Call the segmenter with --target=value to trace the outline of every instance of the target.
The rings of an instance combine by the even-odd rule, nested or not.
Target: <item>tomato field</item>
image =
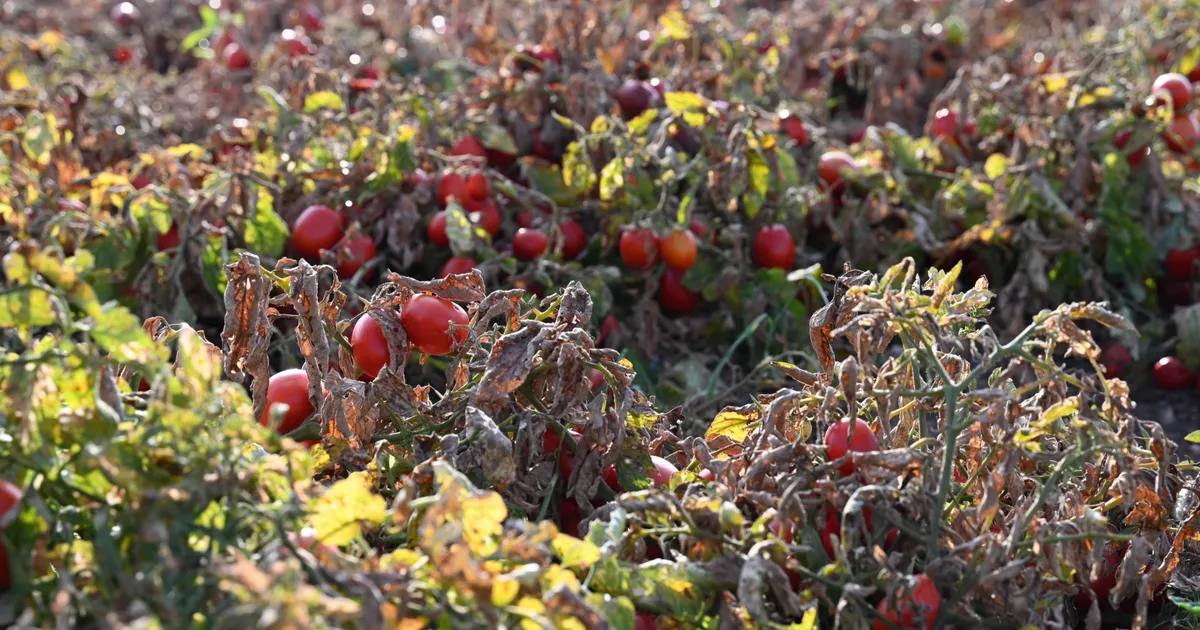
[[[0,3],[0,345],[0,628],[534,628],[600,630],[787,628],[1200,628],[1200,499],[1194,486],[1200,449],[1200,92],[1200,1],[935,0],[782,2],[769,0],[476,0],[10,0]]]

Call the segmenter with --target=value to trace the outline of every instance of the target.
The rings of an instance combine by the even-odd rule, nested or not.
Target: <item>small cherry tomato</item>
[[[401,309],[401,322],[411,344],[426,355],[444,355],[450,353],[455,345],[466,341],[469,334],[466,326],[469,321],[466,311],[456,303],[434,296],[422,294],[412,297]],[[451,331],[451,324],[458,326]]]
[[[1132,166],[1138,166],[1150,153],[1150,149],[1149,145],[1144,145],[1132,149],[1125,153],[1125,147],[1134,135],[1134,129],[1125,129],[1114,135],[1114,146],[1124,154],[1128,164]]]
[[[1173,248],[1168,251],[1164,261],[1164,265],[1168,274],[1172,277],[1181,280],[1190,280],[1193,276],[1194,264],[1200,257],[1200,245],[1195,245],[1186,249]]]
[[[471,198],[468,191],[468,185],[466,180],[461,174],[446,170],[438,181],[437,196],[440,207],[445,208],[450,198],[457,199],[461,205]]]
[[[450,243],[449,237],[447,231],[448,216],[447,211],[442,210],[435,214],[428,225],[427,234],[431,242],[435,245],[441,247],[448,247]]]
[[[481,204],[478,211],[470,212],[468,216],[471,221],[481,227],[493,237],[499,233],[502,223],[502,217],[499,208],[493,199],[488,199]]]
[[[839,151],[831,151],[822,155],[819,161],[818,170],[822,188],[832,193],[840,192],[845,188],[844,175],[856,173],[859,169],[857,161],[847,153]]]
[[[826,456],[828,461],[837,460],[851,452],[863,453],[876,451],[880,448],[878,441],[872,429],[866,421],[856,418],[854,422],[853,435],[850,435],[851,424],[849,420],[841,420],[830,427],[824,437],[824,444],[826,448]],[[850,460],[840,465],[839,470],[843,476],[852,474],[856,468],[854,461]]]
[[[491,188],[490,183],[486,176],[482,173],[473,173],[466,181],[466,192],[469,197],[478,201],[483,201],[487,199],[491,196]]]
[[[562,254],[563,260],[569,261],[577,258],[587,248],[588,242],[588,238],[586,233],[582,227],[573,219],[566,219],[559,224],[559,230],[562,240]]]
[[[1157,77],[1152,86],[1152,92],[1155,105],[1164,106],[1169,102],[1174,111],[1180,111],[1187,107],[1192,97],[1192,85],[1188,78],[1178,73],[1167,73]]]
[[[1163,133],[1163,139],[1169,150],[1177,154],[1190,154],[1200,139],[1200,119],[1197,119],[1195,112],[1176,114]]]
[[[451,151],[451,156],[473,156],[486,159],[487,155],[485,147],[473,136],[468,135],[459,140],[454,146]]]
[[[633,630],[655,630],[657,627],[657,623],[658,615],[640,612],[635,614],[635,621]]]
[[[251,60],[248,52],[237,42],[233,42],[223,48],[222,57],[228,70],[242,70],[247,68],[251,65]]]
[[[1105,378],[1119,378],[1123,376],[1128,366],[1133,363],[1133,359],[1130,353],[1123,345],[1114,343],[1103,350],[1099,357],[1099,362],[1102,366]]]
[[[802,120],[797,116],[785,110],[779,114],[779,124],[782,131],[800,147],[807,143],[809,135]]]

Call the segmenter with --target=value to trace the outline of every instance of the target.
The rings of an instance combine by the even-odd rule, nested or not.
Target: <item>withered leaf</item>
[[[501,408],[508,397],[522,385],[534,367],[533,360],[537,355],[542,344],[550,335],[550,324],[528,320],[523,328],[503,336],[494,344],[483,375],[477,387],[472,401],[475,406],[493,413]]]
[[[478,270],[473,270],[469,273],[452,275],[443,278],[426,281],[422,281],[400,275],[393,272],[388,275],[388,282],[413,294],[420,293],[429,293],[451,301],[475,303],[481,301],[484,297],[485,288],[482,275]]]
[[[493,486],[502,491],[516,480],[516,471],[513,456],[513,443],[497,426],[491,417],[478,408],[468,405],[466,412],[466,426],[462,442],[471,444],[472,449],[477,452],[483,474]]]
[[[268,303],[272,282],[262,271],[259,259],[256,255],[242,252],[238,261],[227,267],[228,281],[224,297],[225,315],[222,337],[224,348],[224,368],[228,376],[236,381],[242,382],[246,373],[252,377],[251,391],[255,416],[260,417],[265,412],[267,403],[266,396],[269,377],[268,351],[270,344],[272,328],[268,315]]]

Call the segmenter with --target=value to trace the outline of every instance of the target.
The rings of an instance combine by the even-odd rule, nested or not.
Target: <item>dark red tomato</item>
[[[558,504],[559,520],[559,530],[563,533],[578,538],[580,537],[580,527],[583,520],[583,516],[573,498],[565,498]]]
[[[441,270],[439,277],[443,278],[450,275],[468,273],[477,268],[477,263],[473,258],[458,256],[454,256],[448,260]]]
[[[218,37],[212,45],[212,50],[223,56],[224,50],[235,41],[233,31],[226,29]]]
[[[862,142],[871,126],[863,124],[850,131],[847,137],[847,143],[851,145],[858,144]]]
[[[141,190],[149,186],[152,182],[150,176],[144,171],[140,172],[132,179],[131,184],[135,190]]]
[[[223,48],[222,57],[226,66],[230,70],[243,70],[249,67],[251,63],[250,55],[238,42],[233,42]]]
[[[311,55],[315,53],[315,49],[307,37],[291,29],[286,29],[282,31],[280,38],[284,48],[290,57],[298,57]]]
[[[655,91],[660,99],[665,96],[666,93],[672,91],[670,84],[664,80],[656,77],[649,80],[648,83],[649,87]]]
[[[701,295],[688,289],[683,285],[683,278],[686,272],[674,269],[666,269],[660,282],[658,295],[660,303],[665,310],[676,315],[685,315],[694,310],[700,301]]]
[[[588,373],[589,385],[592,392],[598,391],[606,383],[604,373],[598,369],[594,368],[589,368]]]
[[[370,81],[378,81],[380,76],[378,67],[371,63],[367,63],[359,67],[356,72],[356,77],[362,79]]]
[[[533,227],[536,219],[536,216],[533,210],[526,208],[522,208],[516,212],[514,219],[519,228],[529,228]]]
[[[778,224],[761,228],[755,236],[752,247],[752,251],[755,262],[758,266],[765,268],[778,268],[787,270],[792,267],[795,257],[795,242],[785,225]]]
[[[830,427],[824,437],[824,444],[826,448],[826,456],[828,461],[833,461],[846,455],[850,452],[864,453],[878,450],[879,444],[877,439],[869,424],[863,420],[855,418],[853,436],[850,436],[850,420],[839,421]],[[842,464],[839,469],[842,475],[852,474],[855,470],[855,463],[851,460]]]
[[[549,455],[559,451],[560,447],[563,443],[560,432],[553,428],[547,428],[543,435],[543,454]],[[567,429],[568,433],[576,443],[581,438],[581,433],[572,429]],[[573,447],[569,445],[562,450],[566,451],[571,450]]]
[[[613,93],[613,99],[617,104],[622,116],[628,119],[632,119],[642,113],[658,100],[659,96],[656,90],[643,81],[631,79],[627,81]]]
[[[1164,142],[1171,151],[1177,154],[1189,154],[1196,145],[1200,135],[1200,121],[1196,117],[1195,112],[1175,115],[1163,135]]]
[[[466,341],[469,333],[465,327],[469,321],[466,311],[455,303],[436,296],[422,294],[412,297],[401,310],[401,322],[411,344],[426,355],[444,355],[450,353],[455,345]],[[463,326],[450,331],[451,324]]]
[[[488,199],[482,203],[478,211],[469,212],[469,219],[481,227],[493,237],[499,232],[502,224],[502,217],[499,209],[494,200]]]
[[[350,342],[355,360],[358,366],[367,377],[374,379],[383,367],[389,364],[390,353],[387,341],[379,324],[370,314],[365,314],[356,323],[352,331]]]
[[[475,156],[486,160],[487,156],[485,147],[473,136],[468,135],[462,138],[459,142],[455,144],[451,151],[451,156]]]
[[[657,626],[657,621],[658,615],[638,612],[635,616],[634,630],[655,630]]]
[[[944,138],[947,143],[960,149],[965,147],[965,139],[975,134],[977,130],[977,124],[972,120],[968,120],[962,124],[961,131],[959,127],[959,118],[956,113],[948,109],[941,109],[936,112],[930,127],[930,135],[935,138]]]
[[[377,254],[375,242],[368,236],[363,233],[345,244],[349,252],[349,257],[344,261],[338,264],[337,269],[339,276],[344,279],[351,278],[361,269],[363,265],[375,258]],[[363,279],[368,279],[373,273],[369,272]]]
[[[140,11],[137,6],[130,2],[120,2],[113,7],[110,12],[110,17],[117,26],[123,29],[128,29],[141,22],[141,16]]]
[[[573,219],[566,219],[559,224],[559,231],[562,241],[562,254],[563,260],[570,261],[575,259],[586,250],[588,243],[588,238],[586,233],[582,227]]]
[[[630,269],[636,271],[644,271],[650,269],[657,262],[658,254],[658,246],[657,239],[653,231],[648,228],[636,228],[623,232],[619,241],[620,255],[625,265]]]
[[[491,193],[490,183],[486,176],[482,173],[474,173],[467,179],[466,186],[466,192],[469,197],[478,201],[483,201],[490,197]]]
[[[911,589],[906,587],[895,595],[895,607],[890,606],[887,597],[880,602],[877,609],[881,617],[891,622],[894,626],[903,630],[921,628],[932,629],[941,604],[941,597],[932,581],[924,574],[916,576],[916,584]],[[885,630],[893,627],[881,619],[876,619],[873,625],[874,630]]]
[[[1186,249],[1173,248],[1168,251],[1164,263],[1166,270],[1171,277],[1182,280],[1190,280],[1193,276],[1194,263],[1200,258],[1200,245],[1195,245]]]
[[[304,369],[288,369],[280,372],[270,377],[267,391],[268,407],[260,419],[260,424],[270,427],[270,410],[277,403],[287,404],[288,408],[278,428],[280,434],[287,434],[301,425],[314,411],[308,395],[308,376]]]
[[[659,240],[659,248],[666,266],[675,270],[685,271],[693,266],[697,257],[697,246],[695,238],[691,231],[676,229]]]
[[[1174,111],[1180,111],[1187,107],[1192,97],[1192,84],[1187,77],[1177,73],[1167,73],[1157,77],[1152,86],[1152,93],[1155,105],[1162,106],[1170,103]]]
[[[824,516],[820,533],[820,541],[827,555],[831,559],[836,558],[834,546],[834,537],[840,539],[841,535],[841,523],[840,512],[830,505],[826,505],[822,510]]]
[[[711,482],[715,480],[715,476],[713,472],[707,468],[703,468],[698,471],[697,476],[701,479],[705,481]]]
[[[427,234],[431,242],[435,245],[441,247],[448,247],[450,243],[447,231],[448,216],[447,211],[443,210],[435,214],[432,218],[427,229]]]
[[[802,120],[797,116],[785,110],[786,111],[780,112],[779,119],[780,129],[792,140],[798,145],[803,145],[807,143],[809,135]]]
[[[830,151],[822,155],[819,161],[818,172],[821,182],[821,187],[829,192],[836,193],[844,189],[844,175],[857,173],[859,168],[856,160],[847,153],[840,151]]]
[[[535,59],[543,66],[547,64],[561,65],[562,61],[561,57],[555,47],[539,44],[533,47],[530,51],[530,55]],[[543,69],[539,66],[538,70]]]
[[[575,446],[582,437],[580,433],[574,430],[567,430],[575,444],[563,444],[560,433],[552,428],[547,428],[543,436],[543,454],[550,455],[558,453],[558,465],[561,481],[564,487],[570,479],[574,469],[575,453]]]
[[[1190,305],[1193,301],[1191,281],[1178,279],[1167,276],[1156,279],[1158,299],[1162,307],[1166,307]]]
[[[549,240],[545,233],[539,229],[520,228],[513,237],[512,246],[514,256],[519,260],[529,262],[542,256],[548,248]]]
[[[1163,357],[1153,367],[1154,383],[1161,389],[1173,390],[1184,389],[1192,386],[1195,378],[1181,360],[1175,357]]]
[[[1139,165],[1150,153],[1150,147],[1146,145],[1131,149],[1126,153],[1125,147],[1134,135],[1134,129],[1125,129],[1114,135],[1114,146],[1123,153],[1125,153],[1127,163],[1133,166]]]
[[[341,215],[327,206],[321,205],[314,205],[305,209],[296,220],[293,227],[292,244],[296,252],[306,259],[314,260],[319,258],[321,249],[330,249],[342,239],[344,232],[344,221]]]
[[[439,180],[437,191],[437,196],[440,207],[445,208],[450,198],[452,197],[458,200],[460,204],[470,198],[466,179],[460,174],[450,171],[445,171]]]
[[[1099,360],[1106,378],[1118,378],[1122,377],[1129,366],[1133,363],[1133,359],[1129,351],[1122,344],[1112,344],[1103,350],[1099,356]]]
[[[158,235],[156,243],[157,251],[173,250],[179,247],[181,243],[178,227],[174,222],[165,234]]]
[[[697,218],[693,217],[689,223],[689,228],[696,237],[703,240],[707,237],[709,237],[710,242],[715,245],[716,243],[716,231],[709,228],[710,227]]]
[[[321,16],[319,10],[315,7],[310,5],[300,10],[300,24],[307,32],[314,33],[320,31],[323,27]]]

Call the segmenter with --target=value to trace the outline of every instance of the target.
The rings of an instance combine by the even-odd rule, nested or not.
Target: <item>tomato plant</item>
[[[464,342],[469,334],[467,329],[468,319],[467,312],[454,302],[435,296],[422,294],[414,296],[401,308],[401,323],[412,345],[427,355],[444,355],[450,353],[455,345]],[[452,332],[451,325],[457,326]]]
[[[372,379],[376,377],[381,369],[389,363],[390,353],[388,343],[378,322],[369,314],[364,314],[356,323],[351,334],[350,341],[356,363],[365,375]]]
[[[321,250],[331,249],[342,239],[344,232],[344,220],[341,214],[326,205],[314,205],[305,209],[297,218],[293,227],[292,246],[299,255],[310,260],[319,260]]]
[[[666,266],[674,270],[685,271],[693,266],[697,257],[697,246],[695,238],[690,230],[676,229],[659,240],[659,249]]]
[[[827,430],[823,442],[826,448],[826,456],[828,461],[833,461],[841,458],[852,452],[861,453],[872,452],[879,449],[879,443],[869,424],[861,419],[855,418],[853,428],[853,435],[851,435],[851,422],[847,420],[838,421]],[[850,475],[855,471],[856,467],[853,461],[849,460],[839,466],[839,470],[842,475]]]
[[[222,54],[226,67],[230,70],[246,70],[251,64],[250,54],[237,42],[232,42],[222,49]]]
[[[450,243],[449,237],[447,232],[448,218],[447,211],[440,211],[432,217],[427,229],[427,235],[431,243],[439,247],[449,247]]]
[[[1133,364],[1133,358],[1129,351],[1121,344],[1111,344],[1103,350],[1099,358],[1099,362],[1103,368],[1105,378],[1119,378],[1123,377],[1129,365]]]

